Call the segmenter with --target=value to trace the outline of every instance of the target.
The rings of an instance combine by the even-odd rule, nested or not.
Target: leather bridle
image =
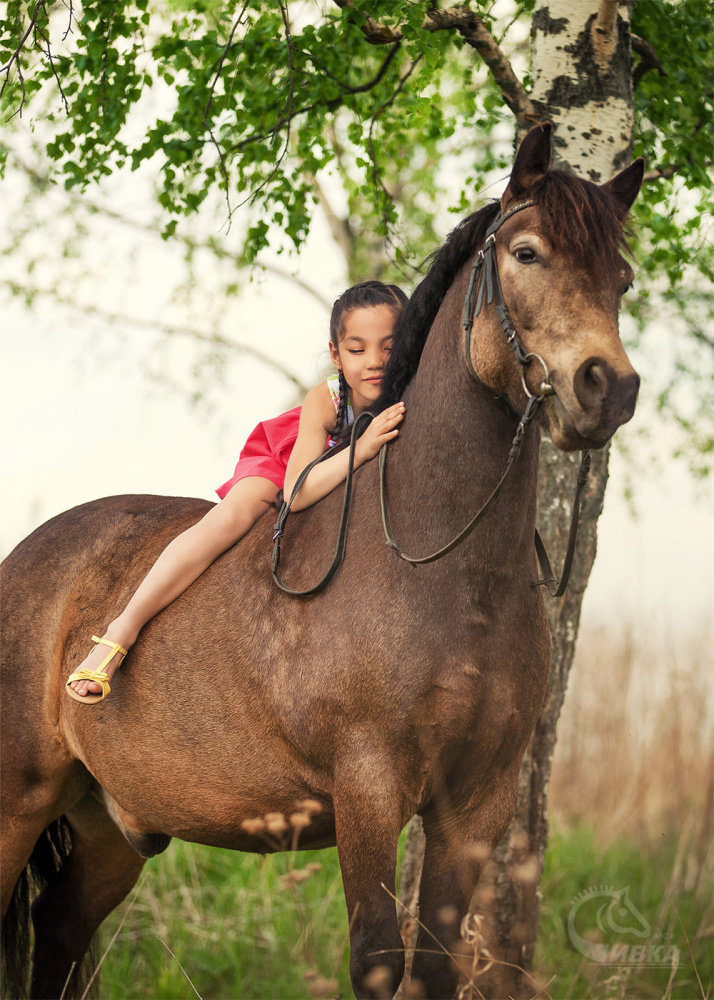
[[[471,339],[474,322],[481,312],[484,302],[490,305],[495,301],[495,309],[503,332],[521,369],[521,383],[527,398],[526,408],[520,416],[503,474],[487,499],[466,526],[446,545],[426,556],[414,557],[407,554],[398,544],[391,528],[386,502],[385,475],[387,447],[383,446],[379,455],[380,502],[383,527],[387,543],[401,559],[413,565],[421,565],[438,560],[456,548],[475,528],[500,492],[519,456],[526,431],[544,399],[554,393],[546,363],[540,355],[526,350],[511,321],[503,294],[498,270],[495,235],[502,225],[516,213],[535,205],[535,201],[525,201],[518,204],[496,218],[487,230],[483,246],[475,256],[465,298],[463,323],[466,365],[470,375],[477,383],[498,397],[497,393],[483,382],[474,369],[471,353]],[[355,444],[362,426],[372,420],[372,415],[364,411],[353,424],[350,445],[350,454],[338,540],[332,562],[324,577],[312,588],[297,590],[286,585],[279,577],[280,543],[292,501],[312,468],[329,456],[330,452],[323,453],[303,470],[294,487],[290,500],[282,505],[275,527],[272,573],[275,582],[283,591],[296,596],[310,596],[324,589],[333,577],[344,557],[348,519],[351,502]],[[543,577],[536,585],[546,585],[553,597],[560,597],[566,590],[575,549],[582,493],[590,467],[590,451],[583,451],[579,470],[569,533],[568,545],[560,581],[555,578],[542,538],[536,529],[535,546]],[[533,394],[527,384],[526,373],[531,361],[537,361],[545,372],[537,394]]]

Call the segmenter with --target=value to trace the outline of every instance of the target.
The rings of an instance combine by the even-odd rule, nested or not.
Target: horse
[[[65,696],[63,683],[86,653],[88,635],[116,615],[168,541],[206,513],[208,501],[151,496],[114,496],[79,506],[50,520],[18,545],[2,565],[2,903],[12,996],[26,995],[31,958],[23,951],[30,919],[35,937],[29,993],[39,999],[80,991],[79,966],[101,921],[130,893],[147,858],[165,848],[171,838],[261,854],[282,846],[266,835],[265,816],[301,817],[299,848],[337,847],[350,925],[350,977],[359,999],[396,991],[404,975],[404,950],[394,900],[398,837],[413,814],[422,818],[426,846],[420,886],[420,928],[411,972],[426,998],[453,996],[459,973],[450,953],[481,869],[515,810],[520,762],[544,699],[550,659],[550,641],[534,546],[537,465],[541,429],[563,450],[601,448],[634,411],[639,381],[619,340],[620,299],[632,280],[622,228],[643,179],[643,162],[635,161],[602,186],[551,167],[551,125],[531,129],[518,149],[505,194],[461,222],[440,249],[399,320],[381,396],[406,400],[406,418],[382,469],[390,527],[398,543],[384,545],[377,461],[355,471],[345,558],[328,587],[304,597],[287,595],[272,583],[268,555],[273,516],[268,512],[245,539],[221,556],[188,590],[145,627],[103,702],[88,708]],[[342,498],[337,490],[286,524],[280,571],[290,587],[309,588],[328,566]],[[476,529],[440,559],[418,561],[458,532],[475,508],[488,506]],[[32,907],[25,905],[31,870],[43,877]],[[519,438],[517,458],[503,477],[515,436]]]

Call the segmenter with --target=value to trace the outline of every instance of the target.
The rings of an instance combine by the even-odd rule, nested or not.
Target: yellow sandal
[[[100,665],[98,671],[92,671],[86,668],[82,668],[71,674],[66,683],[66,691],[69,696],[80,703],[93,704],[100,702],[110,693],[109,679],[105,669],[117,653],[122,654],[118,664],[120,666],[128,651],[118,643],[112,643],[109,639],[92,636],[92,641],[96,644],[103,644],[110,647],[110,651]],[[100,684],[102,689],[101,694],[88,694],[84,696],[78,695],[70,686],[74,681],[89,680]]]

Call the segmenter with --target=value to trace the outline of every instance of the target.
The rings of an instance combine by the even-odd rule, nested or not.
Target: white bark
[[[604,10],[598,0],[546,0],[537,5],[533,15],[532,46],[533,103],[553,121],[556,136],[555,151],[557,160],[567,165],[580,175],[599,183],[606,180],[629,160],[634,119],[630,75],[623,75],[623,61],[629,61],[629,3],[620,3],[616,22],[608,35]]]

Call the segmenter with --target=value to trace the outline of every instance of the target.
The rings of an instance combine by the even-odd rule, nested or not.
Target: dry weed
[[[610,628],[584,630],[580,637],[567,697],[559,724],[550,795],[552,814],[565,825],[576,820],[592,823],[606,842],[622,835],[645,843],[653,833],[679,832],[684,818],[694,813],[704,818],[699,840],[711,838],[711,800],[714,781],[714,760],[712,756],[712,693],[708,684],[711,637],[699,634],[679,644],[631,626],[614,637]]]

